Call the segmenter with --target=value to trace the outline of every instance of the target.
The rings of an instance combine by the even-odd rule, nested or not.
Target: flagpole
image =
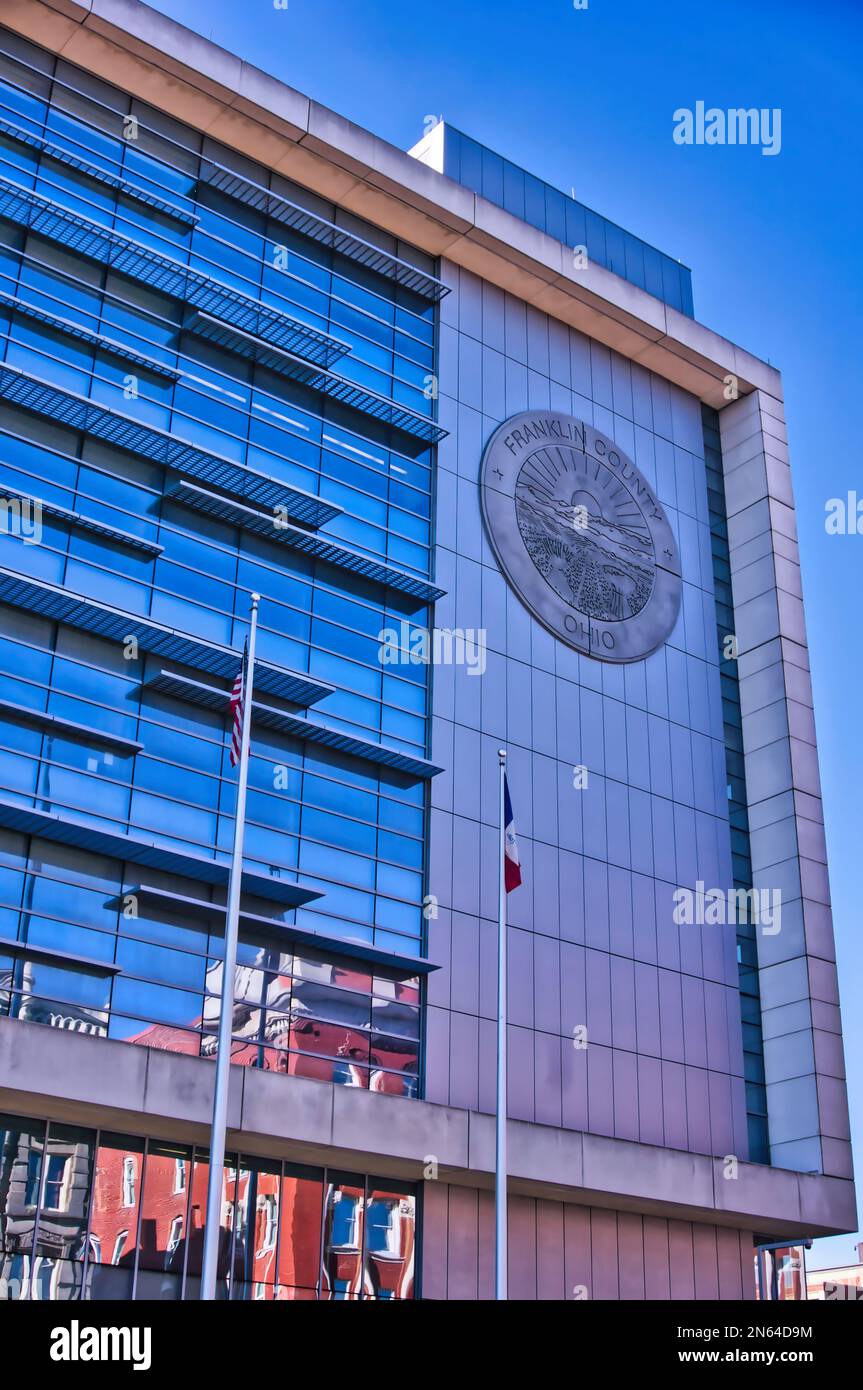
[[[499,876],[497,1034],[496,1113],[495,1184],[495,1300],[507,1300],[507,1040],[506,1023],[507,1001],[507,945],[505,867],[505,787],[506,751],[499,748]]]
[[[223,1172],[225,1150],[240,898],[242,882],[246,805],[258,608],[260,595],[252,592],[246,666],[242,692],[243,704],[238,784],[225,929],[225,949],[221,992],[208,1181],[200,1299],[215,1300],[219,1257]]]

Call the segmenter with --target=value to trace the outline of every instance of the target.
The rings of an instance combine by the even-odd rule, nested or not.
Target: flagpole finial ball
[[[250,597],[253,604],[257,604],[260,602],[261,596],[258,592],[253,592]]]
[[[506,761],[507,754],[505,749],[498,749],[498,755],[499,759],[502,763]]]

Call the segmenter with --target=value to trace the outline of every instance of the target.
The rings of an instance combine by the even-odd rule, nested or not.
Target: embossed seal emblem
[[[561,640],[589,655],[618,663],[645,658],[667,639],[680,612],[681,584],[678,549],[665,512],[646,478],[608,436],[572,416],[555,412],[527,411],[510,418],[494,432],[484,451],[480,484],[483,514],[491,542],[506,579],[528,609]]]

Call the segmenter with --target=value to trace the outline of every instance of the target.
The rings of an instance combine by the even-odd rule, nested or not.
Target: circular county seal
[[[570,415],[544,411],[525,411],[508,419],[495,431],[484,450],[480,485],[483,513],[490,540],[507,581],[533,615],[562,640],[582,652],[604,660],[623,662],[645,658],[667,639],[677,619],[682,594],[678,549],[666,515],[647,479],[609,437]]]

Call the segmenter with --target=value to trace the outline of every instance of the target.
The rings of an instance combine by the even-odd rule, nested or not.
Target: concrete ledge
[[[534,228],[407,154],[136,0],[5,0],[1,20],[7,27],[245,155],[272,168],[430,254],[450,260],[640,363],[721,410],[726,403],[724,379],[733,374],[741,396],[757,389],[779,402],[783,395],[778,371],[599,265],[573,270],[571,248]]]
[[[513,1120],[509,1123],[510,1189],[517,1194],[732,1227],[775,1238],[837,1234],[856,1228],[854,1186],[848,1181],[740,1162],[735,1179],[727,1177],[725,1159]],[[493,1184],[494,1118],[489,1115],[238,1067],[231,1070],[228,1148],[419,1181],[433,1161],[440,1180],[458,1186],[489,1189]],[[168,1139],[208,1142],[214,1068],[205,1060],[0,1018],[0,1109]]]

